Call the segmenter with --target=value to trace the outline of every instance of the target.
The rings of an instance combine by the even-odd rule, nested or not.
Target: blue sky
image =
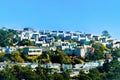
[[[0,27],[4,27],[17,29],[21,29],[25,27],[30,27],[35,29],[36,30],[62,30],[69,31],[67,30],[74,31],[81,31],[86,33],[101,34],[101,33],[103,30],[107,30],[111,35],[111,36],[115,38],[120,39],[120,4],[119,6],[120,0],[0,0]]]

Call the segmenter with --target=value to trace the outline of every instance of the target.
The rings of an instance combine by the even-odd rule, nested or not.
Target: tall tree
[[[111,37],[108,31],[107,30],[103,30],[105,31],[102,31],[102,36],[104,36],[110,38]]]
[[[98,42],[94,43],[92,46],[94,49],[94,53],[89,53],[89,56],[90,60],[96,60],[105,58],[105,54],[104,51],[108,51],[109,49],[105,46],[102,44]]]
[[[24,45],[29,46],[33,46],[34,45],[33,42],[27,39],[24,39],[17,44],[21,46],[26,46]]]

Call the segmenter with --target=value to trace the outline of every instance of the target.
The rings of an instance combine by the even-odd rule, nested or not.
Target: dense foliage
[[[20,46],[33,46],[35,44],[33,42],[27,39],[24,39],[17,44]]]
[[[0,80],[24,80],[22,79],[27,80],[66,80],[70,79],[69,73],[70,72],[66,71],[62,73],[57,73],[49,74],[50,69],[46,69],[42,67],[39,66],[35,68],[37,69],[34,71],[30,68],[28,67],[23,67],[15,65],[16,66],[14,66],[11,68],[10,69],[8,65],[5,69],[5,70],[0,71]]]
[[[10,29],[6,30],[0,29],[0,46],[4,47],[9,46],[11,46],[18,41],[17,38],[18,37],[15,38],[16,35],[17,37],[17,32],[14,30]]]
[[[105,52],[103,51],[108,51],[108,53],[110,49],[109,49],[101,43],[97,42],[92,42],[92,46],[94,50],[92,51],[94,52],[89,52],[85,59],[85,61],[97,60],[101,59],[105,59]]]

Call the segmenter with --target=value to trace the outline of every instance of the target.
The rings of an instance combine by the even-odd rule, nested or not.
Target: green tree
[[[54,75],[54,79],[52,80],[64,80],[64,77],[59,73],[54,73],[53,77]]]
[[[82,59],[75,57],[73,57],[72,60],[72,64],[80,64],[84,62]]]
[[[55,38],[55,41],[57,41],[61,39],[57,36],[53,37]]]
[[[91,60],[96,60],[100,59],[105,58],[105,54],[104,51],[108,51],[109,49],[102,44],[97,42],[97,43],[92,44],[92,46],[94,49],[94,53],[89,53],[89,56]]]
[[[4,47],[7,46],[12,46],[14,42],[13,43],[13,39],[15,39],[18,34],[17,31],[16,31],[12,29],[11,29],[4,28],[0,29],[0,46]]]
[[[104,36],[110,38],[111,37],[107,30],[105,30],[102,32],[102,36]]]
[[[5,59],[5,53],[4,52],[0,52],[0,62],[3,62]]]
[[[37,58],[40,63],[47,63],[51,62],[50,59],[50,58],[49,54],[44,53]]]
[[[107,61],[105,62],[103,66],[103,70],[107,73],[106,76],[107,80],[119,80],[120,78],[120,65],[116,57],[115,56],[111,62]]]
[[[63,71],[62,75],[64,78],[64,80],[70,80],[70,72],[73,71],[69,69],[65,71]]]
[[[82,80],[93,80],[86,74],[80,74],[77,79]]]
[[[91,69],[89,72],[88,76],[93,80],[101,80],[100,73],[98,70],[99,69]]]
[[[111,62],[108,60],[107,59],[103,65],[103,69],[105,70],[105,72],[109,73],[107,72],[112,72],[116,70],[116,68],[119,68],[120,66],[117,58],[115,57],[113,57],[113,60]]]
[[[60,63],[61,64],[66,63],[67,64],[71,63],[71,60],[66,54],[62,53],[58,53],[50,55],[51,61],[51,62],[56,63]]]
[[[11,53],[11,58],[10,59],[15,62],[24,62],[23,58],[21,57],[19,51],[14,51],[12,52]]]
[[[112,50],[112,54],[116,57],[120,57],[120,48],[118,49],[117,49],[113,51]]]
[[[36,72],[40,77],[41,80],[45,80],[47,76],[47,72],[46,68],[38,66],[37,68],[36,66]]]
[[[0,72],[3,74],[0,74],[1,75],[0,78],[3,78],[1,79],[0,80],[4,79],[2,80],[18,80],[15,75],[13,75],[11,71],[13,69],[9,67],[11,66],[8,64],[3,68],[5,69]]]
[[[15,74],[15,77],[19,80],[25,79],[26,80],[39,80],[39,78],[37,74],[33,71],[31,71],[33,70],[27,67],[23,67],[16,65],[12,67],[11,72],[14,76]]]
[[[35,44],[31,43],[33,42],[27,39],[24,39],[17,44],[21,46],[26,46],[24,45],[29,46],[33,46]]]

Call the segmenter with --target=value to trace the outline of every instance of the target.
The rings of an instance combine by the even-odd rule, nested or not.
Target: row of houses
[[[68,43],[64,42],[60,42],[63,43],[57,46],[49,47],[43,47],[29,46],[25,46],[17,47],[19,46],[13,47],[2,47],[0,48],[0,52],[5,52],[7,54],[11,54],[11,52],[19,49],[23,49],[24,54],[31,55],[29,56],[36,55],[40,55],[44,52],[52,50],[55,51],[58,49],[56,48],[60,48],[60,49],[65,51],[67,55],[74,55],[80,57],[85,57],[86,56],[88,52],[92,52],[94,49],[90,46],[85,46],[87,45],[81,46],[77,46],[77,44],[71,44],[67,42]]]
[[[41,46],[45,46],[41,44],[50,43],[48,44],[55,42],[55,38],[53,37],[58,37],[62,40],[64,41],[65,40],[71,40],[85,44],[89,44],[90,40],[100,41],[102,43],[106,46],[113,47],[119,47],[119,45],[120,41],[115,39],[109,38],[104,36],[89,34],[84,33],[80,32],[66,31],[51,31],[47,30],[39,31],[35,31],[31,29],[28,28],[28,29],[25,28],[24,30],[20,31],[19,32],[19,36],[20,40],[27,39],[28,39],[35,42],[36,44],[40,44]],[[48,46],[50,45],[45,45]]]
[[[80,70],[84,71],[85,73],[89,73],[89,70],[94,68],[103,66],[104,60],[99,60],[91,62],[86,62],[82,64],[76,64],[74,65],[70,64],[66,64],[52,63],[43,64],[29,63],[12,63],[8,65],[12,66],[16,65],[24,67],[28,66],[29,67],[33,69],[31,70],[36,70],[36,67],[40,66],[51,70],[52,71],[48,72],[52,74],[56,72],[58,73],[62,73],[63,71],[70,70],[71,71],[70,75],[71,77],[75,76],[79,74]],[[0,65],[0,70],[3,70],[6,65],[7,65],[9,64],[5,62],[1,62]]]
[[[30,40],[37,45],[37,47],[35,46],[20,46],[12,47],[0,48],[0,52],[2,52],[11,53],[11,52],[20,48],[22,48],[23,49],[25,54],[32,55],[41,55],[44,51],[48,51],[51,50],[56,51],[58,47],[59,49],[60,47],[60,49],[65,51],[66,53],[66,54],[70,55],[74,55],[80,57],[85,57],[90,52],[94,52],[94,48],[92,48],[91,41],[92,40],[96,40],[94,41],[100,42],[104,45],[108,47],[115,48],[117,47],[118,49],[120,46],[120,41],[115,39],[110,38],[103,36],[99,36],[91,34],[88,34],[80,32],[64,31],[51,31],[47,30],[39,31],[34,31],[33,29],[29,28],[24,28],[24,30],[20,31],[18,31],[18,36],[20,40],[20,41],[25,39],[29,39]],[[76,43],[70,43],[69,40],[72,40]],[[58,37],[59,39],[60,40],[56,40],[55,37]],[[80,45],[77,44],[79,43]]]

